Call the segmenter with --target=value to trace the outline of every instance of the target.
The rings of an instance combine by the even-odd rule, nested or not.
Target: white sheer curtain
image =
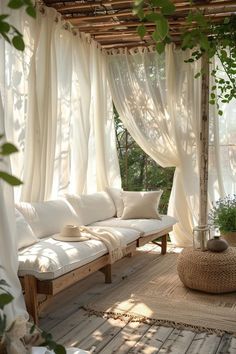
[[[7,326],[8,328],[17,317],[21,317],[27,320],[28,316],[25,305],[20,283],[17,275],[18,263],[17,257],[12,255],[16,255],[17,253],[16,233],[14,207],[13,188],[1,179],[0,182],[0,279],[4,279],[8,283],[9,287],[5,289],[13,295],[14,299],[11,303],[4,308],[4,311],[7,317]],[[4,117],[1,96],[0,94],[0,130],[1,134],[5,134]],[[9,168],[10,162],[7,158],[2,161],[0,159],[0,170],[11,173],[10,166]]]
[[[8,141],[14,142],[20,149],[24,147],[25,125],[25,115],[26,109],[24,97],[27,91],[24,73],[26,73],[28,68],[28,62],[29,48],[23,53],[17,52],[12,48],[2,39],[0,41],[0,59],[1,63],[0,70],[0,134],[4,134]],[[0,179],[0,275],[0,279],[5,279],[9,285],[8,289],[15,299],[3,309],[7,317],[7,326],[8,328],[17,317],[29,318],[25,306],[21,286],[17,274],[18,265],[17,254],[16,229],[15,220],[14,205],[13,188],[5,182]],[[11,172],[9,159],[0,160],[0,170],[15,174],[22,171],[23,161],[24,157],[22,152],[12,155],[12,163],[13,167]],[[23,18],[22,13],[13,13],[9,20],[21,31],[23,26],[25,26],[25,33],[27,38],[29,25],[29,21]],[[5,6],[6,2],[0,2],[0,14],[9,13],[9,9]]]
[[[176,245],[187,246],[192,244],[192,226],[198,223],[199,197],[199,170],[198,172],[200,113],[201,89],[201,81],[193,78],[200,69],[201,62],[190,64],[183,61],[189,57],[189,53],[178,50],[174,50],[174,46],[168,46],[164,55],[158,55],[152,48],[146,49],[139,48],[128,52],[127,50],[111,51],[107,61],[108,65],[109,78],[113,99],[117,109],[125,125],[138,144],[159,164],[164,167],[172,166],[176,167],[169,205],[168,213],[176,217],[179,222],[174,228],[172,240]],[[214,129],[214,144],[218,144],[216,137],[223,132],[217,129],[218,120],[215,115],[211,115],[212,133]],[[215,191],[214,184],[211,184],[212,178],[217,178],[212,168],[210,177],[211,193],[210,200],[213,200]],[[228,153],[227,163],[232,175],[232,164],[233,158]],[[212,156],[216,156],[217,148],[211,157],[210,166],[215,165]],[[236,185],[231,178],[231,191]]]
[[[3,55],[5,63],[1,69],[1,85],[3,93],[3,102],[6,113],[7,129],[7,137],[21,149],[21,153],[14,158],[13,168],[15,173],[23,179],[24,185],[17,190],[16,199],[31,201],[36,201],[54,198],[67,191],[75,193],[86,193],[102,189],[107,186],[120,186],[120,176],[117,156],[112,113],[112,102],[106,78],[105,63],[105,55],[95,42],[84,36],[71,30],[56,11],[45,7],[43,12],[39,12],[36,21],[29,19],[24,12],[18,13],[18,18],[12,17],[13,22],[24,33],[26,45],[26,51],[21,55],[8,45]]]
[[[43,12],[38,12],[36,21],[27,16],[24,11],[12,11],[9,19],[11,24],[23,33],[26,47],[23,53],[16,50],[0,39],[0,91],[2,98],[0,108],[0,134],[4,133],[7,140],[15,144],[19,149],[19,153],[13,155],[11,159],[12,172],[24,181],[23,186],[15,189],[15,200],[36,201],[56,198],[58,194],[68,191],[75,193],[85,193],[101,189],[107,186],[120,186],[120,177],[117,157],[111,106],[112,102],[105,75],[104,54],[92,40],[90,44],[87,38],[78,33],[74,33],[53,9],[45,8]],[[20,285],[17,275],[17,254],[13,190],[0,180],[0,264],[5,270],[0,269],[0,276],[8,281],[15,299],[8,307],[8,317],[9,323],[17,316],[21,315],[27,317]],[[9,14],[10,10],[6,5],[8,0],[0,2],[0,12]],[[92,175],[90,166],[95,166]],[[1,170],[9,167],[0,165]],[[100,151],[92,153],[99,147]]]

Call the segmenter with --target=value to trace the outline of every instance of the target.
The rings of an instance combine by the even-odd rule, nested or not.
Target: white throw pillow
[[[121,219],[157,219],[162,220],[158,212],[158,208],[162,191],[161,191],[141,192],[131,192],[123,191],[122,194],[124,205],[123,215],[122,213]]]
[[[67,200],[71,205],[74,210],[80,219],[83,225],[88,225],[97,221],[105,220],[114,216],[116,211],[113,201],[109,195],[104,190],[103,192],[99,192],[91,194],[85,195],[78,195],[80,196],[66,194],[65,196]]]
[[[117,217],[121,217],[123,212],[124,206],[124,205],[122,197],[122,191],[124,190],[117,188],[107,187],[106,190],[107,192],[111,197],[115,205],[116,209],[116,213]]]
[[[66,200],[55,200],[53,201],[48,201],[33,203],[29,203],[23,202],[16,204],[16,208],[22,213],[25,219],[29,224],[37,237],[41,238],[52,235],[61,231],[64,226],[70,224],[79,226],[81,224],[79,219],[70,205]]]
[[[18,250],[24,247],[26,247],[36,243],[39,241],[35,235],[34,234],[32,229],[28,223],[26,221],[21,213],[16,209],[15,210],[16,224],[17,240]]]

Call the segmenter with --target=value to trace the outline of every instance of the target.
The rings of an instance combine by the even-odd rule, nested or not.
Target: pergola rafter
[[[88,33],[105,48],[118,47],[123,47],[125,44],[135,46],[142,44],[149,45],[154,43],[149,32],[154,28],[152,23],[145,23],[148,30],[145,37],[142,41],[137,34],[136,29],[140,22],[137,16],[132,13],[133,4],[133,0],[104,0],[100,1],[88,0],[79,0],[75,1],[69,0],[44,0],[45,5],[55,8],[62,16],[65,20],[69,22],[77,29],[82,32]],[[204,11],[204,15],[209,18],[214,22],[222,21],[223,18],[236,12],[236,0],[195,0],[191,5],[190,1],[178,0],[174,0],[176,7],[174,15],[169,16],[170,33],[172,37],[173,41],[179,42],[182,31],[189,27],[185,21],[187,15],[189,11],[198,8]],[[148,10],[148,3],[143,8]]]

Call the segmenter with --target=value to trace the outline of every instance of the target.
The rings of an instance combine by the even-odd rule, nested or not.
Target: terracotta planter
[[[236,231],[231,231],[233,232],[228,232],[224,234],[222,234],[222,238],[223,238],[228,242],[229,246],[234,247],[236,247]]]

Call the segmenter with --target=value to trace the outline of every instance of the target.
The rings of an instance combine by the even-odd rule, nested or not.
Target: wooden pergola
[[[133,14],[133,10],[134,0],[77,0],[73,1],[69,0],[39,0],[39,2],[49,7],[53,7],[61,14],[63,19],[71,23],[74,28],[89,35],[100,44],[103,49],[108,50],[114,48],[130,48],[155,44],[151,36],[155,26],[153,23],[145,22],[147,32],[142,40],[137,33],[137,28],[141,23],[138,17]],[[171,37],[173,42],[178,43],[180,42],[183,30],[194,28],[194,23],[190,24],[186,24],[186,18],[190,10],[200,9],[206,18],[208,18],[214,23],[221,23],[225,18],[236,14],[236,0],[192,0],[173,0],[176,7],[176,12],[168,17]],[[201,114],[200,145],[200,168],[199,166],[200,180],[199,213],[199,226],[204,228],[208,223],[208,155],[209,133],[209,65],[207,56],[203,56],[202,61],[202,91]],[[144,12],[150,10],[148,3],[143,7]],[[203,244],[204,235],[202,232],[202,244],[201,248],[204,249]]]
[[[41,0],[45,5],[56,9],[66,21],[70,22],[75,28],[82,32],[89,33],[96,41],[100,43],[103,48],[116,48],[125,47],[146,46],[153,43],[151,36],[155,24],[146,22],[147,32],[142,41],[137,33],[137,27],[140,23],[139,19],[132,12],[134,0],[78,0],[74,1],[70,0]],[[186,24],[185,20],[189,10],[198,8],[202,10],[206,17],[210,17],[212,21],[217,22],[232,14],[236,13],[236,0],[195,0],[192,5],[189,0],[174,0],[176,8],[174,15],[169,16],[170,32],[171,36],[174,41],[179,41],[182,30],[186,28]],[[143,10],[148,9],[147,4]]]

